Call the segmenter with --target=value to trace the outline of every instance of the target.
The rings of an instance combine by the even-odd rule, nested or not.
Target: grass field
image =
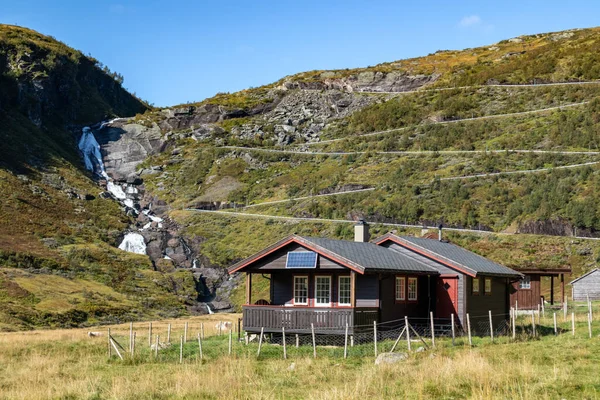
[[[348,359],[343,359],[343,349],[336,347],[318,347],[316,360],[312,358],[312,348],[288,346],[288,359],[283,361],[281,345],[264,344],[260,358],[256,356],[258,346],[255,342],[247,346],[234,340],[232,357],[228,355],[228,335],[216,336],[215,323],[224,319],[236,323],[240,314],[214,315],[189,319],[188,343],[184,347],[184,362],[179,364],[179,340],[184,324],[182,320],[153,322],[153,334],[166,335],[167,322],[173,323],[172,346],[160,351],[157,360],[148,348],[148,323],[136,323],[133,329],[137,332],[136,357],[125,356],[124,362],[114,357],[108,361],[106,327],[99,329],[105,335],[94,338],[87,337],[87,330],[61,330],[0,334],[0,397],[10,399],[105,399],[153,399],[188,398],[227,399],[236,398],[259,399],[279,399],[458,398],[521,398],[528,399],[551,398],[600,398],[600,356],[598,352],[600,327],[596,321],[592,338],[589,337],[583,308],[577,317],[576,334],[572,337],[570,320],[564,323],[559,315],[560,327],[565,330],[556,337],[552,333],[552,315],[548,312],[537,332],[543,332],[540,338],[532,339],[527,336],[528,318],[523,317],[520,324],[524,330],[514,341],[506,337],[497,338],[493,344],[489,338],[474,338],[473,347],[469,348],[466,339],[458,338],[454,347],[448,339],[437,339],[435,348],[420,352],[411,352],[408,360],[392,365],[374,365],[373,344],[351,347]],[[128,325],[112,326],[111,331],[124,347],[128,347]],[[203,342],[204,359],[200,360],[196,337],[202,322],[207,338]],[[390,351],[392,341],[379,342],[379,352]],[[401,342],[398,351],[406,351],[406,344]]]

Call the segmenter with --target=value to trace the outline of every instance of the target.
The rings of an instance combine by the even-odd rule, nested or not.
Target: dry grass
[[[512,398],[595,398],[600,394],[597,379],[600,370],[597,352],[598,338],[588,339],[583,321],[575,338],[566,333],[558,337],[546,336],[539,340],[510,343],[504,337],[491,344],[486,339],[478,338],[473,349],[469,349],[459,340],[458,346],[452,347],[448,341],[439,340],[435,350],[411,354],[407,361],[394,365],[374,366],[370,346],[353,348],[348,361],[336,356],[326,356],[323,348],[317,360],[310,358],[310,351],[290,349],[290,359],[282,360],[280,347],[266,344],[260,360],[255,359],[256,345],[245,346],[236,343],[234,356],[228,357],[225,351],[201,361],[195,356],[187,355],[182,366],[177,363],[178,349],[172,349],[174,357],[155,361],[147,349],[147,323],[136,323],[140,353],[134,360],[106,360],[106,336],[88,339],[86,330],[63,330],[0,334],[0,397],[10,399],[80,398],[149,399],[188,398],[229,399],[233,398],[258,399],[470,398],[477,399]],[[239,314],[219,314],[188,319],[192,338],[203,322],[207,336],[215,333],[215,324],[223,319],[236,323]],[[153,322],[154,333],[166,334],[167,323],[173,323],[173,337],[179,337],[183,328],[184,320]],[[226,346],[226,336],[205,340],[206,347]],[[126,324],[110,327],[117,337],[124,338],[129,332]]]

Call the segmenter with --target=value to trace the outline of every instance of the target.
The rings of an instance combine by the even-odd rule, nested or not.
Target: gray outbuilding
[[[592,300],[600,300],[600,270],[596,268],[576,279],[570,282],[572,289],[572,297],[574,301],[587,301],[587,299]]]

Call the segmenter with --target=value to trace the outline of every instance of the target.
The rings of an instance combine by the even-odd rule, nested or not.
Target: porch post
[[[551,292],[550,301],[551,305],[554,305],[554,276],[552,275],[550,276],[551,280]]]
[[[565,299],[565,289],[564,278],[564,274],[565,273],[561,274],[561,303],[563,303],[564,305]]]
[[[350,274],[351,282],[350,295],[350,299],[351,307],[354,308],[356,307],[355,284],[356,286],[356,275],[355,271],[351,271]]]
[[[246,304],[249,305],[251,304],[251,292],[252,280],[252,276],[250,272],[247,272],[246,275]]]

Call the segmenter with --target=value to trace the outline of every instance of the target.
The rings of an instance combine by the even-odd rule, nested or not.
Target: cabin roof
[[[255,262],[292,243],[296,243],[323,256],[330,258],[342,265],[361,274],[368,272],[399,272],[429,274],[438,274],[438,271],[416,260],[372,243],[330,239],[326,238],[304,237],[291,235],[251,256],[235,264],[228,269],[229,273],[237,272],[251,265]]]
[[[407,272],[436,274],[438,271],[416,260],[375,244],[367,242],[358,242],[325,238],[307,237],[302,238],[343,257],[353,261],[357,264],[363,266],[366,271],[388,271]]]
[[[568,283],[571,284],[572,284],[592,274],[597,271],[598,271],[598,268],[596,268],[579,277]]]
[[[433,259],[451,268],[456,269],[470,276],[486,275],[506,277],[521,278],[522,274],[514,270],[504,266],[456,245],[435,239],[420,238],[409,236],[397,236],[393,234],[387,234],[375,240],[378,245],[389,240],[411,250]]]

